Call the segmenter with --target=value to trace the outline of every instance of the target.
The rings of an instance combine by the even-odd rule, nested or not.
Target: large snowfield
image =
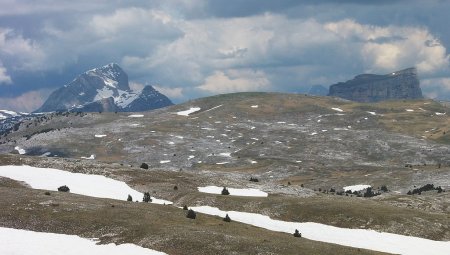
[[[142,255],[162,255],[166,253],[156,251],[138,246],[134,244],[123,244],[117,245],[113,243],[102,245],[96,245],[95,241],[74,235],[56,234],[52,233],[38,232],[0,227],[0,254],[5,255],[62,255],[60,254],[69,255],[94,254],[97,255],[121,255],[125,254]]]
[[[126,183],[99,175],[91,175],[79,173],[73,173],[57,169],[43,168],[39,168],[23,165],[25,166],[0,166],[0,176],[6,177],[12,179],[25,182],[31,186],[32,188],[50,190],[56,191],[58,187],[65,185],[69,187],[71,193],[72,193],[94,197],[116,199],[125,201],[130,194],[134,201],[137,200],[141,201],[143,197],[143,193],[137,191],[129,187]],[[158,199],[152,197],[152,203],[163,204],[172,204],[172,202],[164,200]]]

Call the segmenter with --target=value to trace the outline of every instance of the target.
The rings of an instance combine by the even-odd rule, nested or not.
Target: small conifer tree
[[[68,186],[64,185],[62,187],[61,185],[58,189],[58,191],[65,192],[70,192],[70,190]]]
[[[223,195],[229,195],[230,194],[227,188],[225,187],[224,187],[221,193]]]
[[[301,233],[297,230],[299,229],[296,229],[293,235],[295,236],[293,237],[302,237]]]
[[[188,210],[188,209],[187,205],[184,205],[183,208],[183,210]]]
[[[150,193],[149,192],[145,192],[143,198],[143,202],[148,202],[146,203],[151,202],[152,202],[152,200],[150,196]]]
[[[231,222],[231,219],[227,213],[224,219],[223,217],[223,221],[227,222]]]
[[[128,195],[127,201],[133,201],[132,196],[130,195]]]
[[[187,214],[186,217],[191,219],[195,219],[196,218],[196,214],[195,211],[194,211],[191,209],[189,209]]]

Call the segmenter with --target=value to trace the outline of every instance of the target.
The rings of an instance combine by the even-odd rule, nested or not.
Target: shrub
[[[46,191],[44,194],[48,196],[50,195],[50,192]]]
[[[187,214],[186,217],[191,219],[195,219],[196,218],[196,214],[195,211],[194,211],[191,209],[189,209]]]
[[[173,188],[174,190],[178,190],[178,188],[176,184]]]
[[[388,189],[386,185],[382,185],[381,187],[381,191],[386,192],[388,192]]]
[[[145,192],[143,198],[143,202],[148,202],[146,203],[151,202],[152,202],[152,200],[149,192]]]
[[[227,188],[225,187],[224,187],[221,193],[223,195],[229,195],[230,194]]]
[[[184,205],[183,208],[183,210],[188,210],[188,209],[187,205]]]
[[[256,178],[252,177],[250,179],[251,182],[258,182],[260,181]]]
[[[64,185],[65,186],[60,186],[58,189],[58,191],[65,192],[70,192],[70,190],[68,186]]]
[[[227,222],[231,222],[231,219],[227,213],[224,219],[223,217],[223,221]]]
[[[131,195],[128,195],[127,201],[132,201],[133,200]]]
[[[295,236],[293,237],[302,237],[301,233],[297,230],[299,229],[296,229],[293,235]]]
[[[140,168],[144,169],[148,169],[149,168],[148,164],[144,163],[142,163],[140,167]]]

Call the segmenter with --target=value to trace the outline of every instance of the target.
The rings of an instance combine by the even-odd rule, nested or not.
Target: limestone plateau
[[[376,102],[388,100],[403,99],[419,99],[423,98],[418,77],[416,68],[410,68],[399,71],[393,72],[389,74],[382,75],[370,74],[365,74],[357,75],[354,79],[344,82],[340,82],[330,86],[329,92],[329,96],[338,97],[359,102]]]
[[[130,89],[128,80],[128,76],[119,65],[112,63],[105,66],[89,70],[75,78],[72,82],[54,91],[40,108],[36,112],[70,111],[79,112],[134,112],[151,110],[168,106],[173,104],[170,99],[153,88],[152,86],[148,85],[138,92]]]

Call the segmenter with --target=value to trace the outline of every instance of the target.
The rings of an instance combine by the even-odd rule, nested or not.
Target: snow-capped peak
[[[124,79],[124,76],[126,76],[125,72],[121,69],[119,65],[115,63],[111,63],[109,64],[99,68],[95,68],[87,71],[85,74],[91,76],[96,76],[102,79],[103,80],[105,85],[114,88],[120,88],[120,86],[118,87],[119,83]],[[124,89],[124,87],[121,88]]]

